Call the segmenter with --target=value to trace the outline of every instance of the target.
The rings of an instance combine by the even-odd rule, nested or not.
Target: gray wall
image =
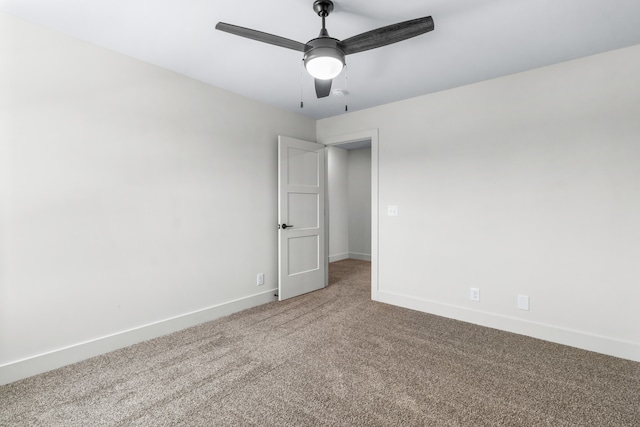
[[[0,284],[0,383],[87,357],[273,299],[277,273],[277,134],[309,140],[315,139],[315,121],[260,104],[148,64],[96,47],[5,15],[0,15]],[[265,273],[265,286],[256,287],[256,273]]]
[[[640,299],[640,142],[640,46],[633,47],[319,121],[318,140],[322,141],[365,130],[379,129],[379,263],[378,299],[386,302],[640,361],[640,312],[635,305]],[[517,310],[516,301],[519,294],[530,296],[531,311]],[[469,301],[470,287],[480,288],[481,302]],[[386,216],[387,205],[399,205],[398,217]]]

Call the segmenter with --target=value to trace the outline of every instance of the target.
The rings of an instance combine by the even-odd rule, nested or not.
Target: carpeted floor
[[[329,288],[287,301],[272,303],[21,381],[0,388],[0,426],[6,426],[338,426],[574,426],[640,426],[640,364],[632,362],[370,301],[370,263],[361,261],[347,260],[331,264]]]

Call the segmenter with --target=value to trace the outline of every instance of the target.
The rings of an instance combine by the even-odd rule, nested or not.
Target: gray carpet
[[[174,426],[503,426],[640,426],[640,364],[632,362],[370,301],[370,263],[347,260],[331,264],[329,288],[284,302],[272,303],[21,381],[0,388],[0,426]]]

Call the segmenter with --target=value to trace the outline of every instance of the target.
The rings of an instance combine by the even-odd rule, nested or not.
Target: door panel
[[[317,194],[292,193],[288,194],[289,199],[288,208],[289,206],[288,214],[289,220],[297,229],[310,228],[317,228],[319,224],[318,212],[319,208],[319,198]]]
[[[308,186],[317,187],[319,183],[319,160],[320,154],[316,152],[312,152],[288,146],[286,151],[286,155],[289,167],[287,175],[287,184],[292,185]],[[324,155],[324,150],[321,154]]]
[[[278,174],[279,266],[279,300],[286,299],[325,287],[326,266],[325,259],[324,203],[325,179],[325,149],[323,145],[281,136],[278,141]]]
[[[289,275],[294,275],[311,272],[317,270],[319,267],[319,247],[318,236],[303,236],[303,237],[289,238],[289,262],[288,271]]]

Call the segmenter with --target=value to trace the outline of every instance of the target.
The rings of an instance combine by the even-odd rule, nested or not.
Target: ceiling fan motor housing
[[[337,70],[338,75],[345,63],[345,55],[339,46],[339,40],[329,37],[319,37],[308,42],[306,46],[310,47],[305,52],[303,60],[305,68],[308,70],[313,66],[309,64],[314,60],[321,58],[325,59],[330,58],[337,60],[340,64]]]

